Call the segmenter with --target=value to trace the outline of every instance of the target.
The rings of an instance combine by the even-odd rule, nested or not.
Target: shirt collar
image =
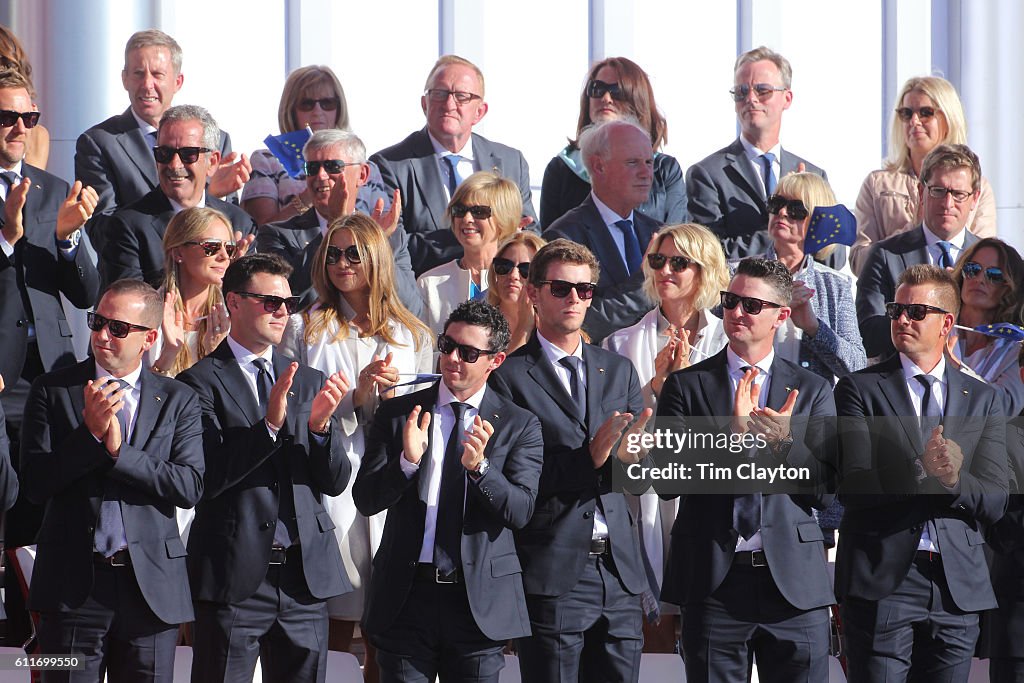
[[[134,390],[139,388],[140,381],[142,370],[141,362],[134,370],[123,377],[114,379],[119,379],[127,383]],[[113,374],[105,369],[97,363],[95,363],[95,379],[99,379],[107,377],[113,377]]]
[[[759,369],[759,377],[768,378],[771,373],[771,368],[774,361],[775,352],[773,347],[766,357],[757,363],[751,363],[745,360],[733,351],[732,347],[727,345],[727,363],[730,376],[742,375],[741,369],[746,366],[753,366]],[[765,381],[762,378],[761,382]]]
[[[228,344],[239,365],[251,364],[256,358],[264,358],[271,362],[272,367],[273,351],[273,347],[268,346],[264,353],[260,354],[255,354],[240,344],[229,335],[227,339]]]
[[[740,134],[739,139],[746,155],[749,160],[756,160],[766,153],[771,153],[775,155],[775,161],[781,164],[781,141],[768,150],[761,150],[754,146]]]
[[[467,141],[465,145],[460,150],[453,152],[444,147],[428,130],[427,133],[436,156],[441,157],[447,156],[451,154],[458,154],[463,160],[474,160],[472,141],[472,135]]]
[[[946,365],[944,355],[940,359],[937,365],[929,372],[924,371],[908,358],[900,352],[899,357],[905,378],[908,382],[915,379],[916,375],[930,375],[940,382],[945,382]]]
[[[957,234],[946,240],[958,250],[963,250],[966,237],[966,226]],[[936,234],[929,229],[926,223],[923,223],[922,226],[927,247],[934,247],[940,239]]]
[[[11,172],[15,174],[17,181],[20,182],[23,177],[23,160],[19,160],[12,168],[6,169],[0,169],[2,171]]]
[[[560,359],[567,356],[572,356],[582,360],[582,353],[583,343],[581,337],[575,350],[571,353],[567,353],[557,346],[548,340],[538,331],[537,336],[543,351],[548,360],[553,364],[557,364]]]
[[[180,212],[187,208],[169,197],[166,197],[170,203],[175,214]],[[205,190],[203,194],[199,200],[195,207],[202,208],[206,206]]]
[[[322,234],[325,238],[329,228],[329,224],[327,219],[323,216],[314,208],[314,213],[317,219],[321,235]]]
[[[482,400],[487,387],[486,383],[475,393],[466,399],[461,401],[455,397],[445,384],[443,378],[439,385],[437,405],[440,407],[457,401],[469,405],[479,412]]]
[[[129,109],[133,117],[144,135],[148,135],[157,132],[157,128],[141,118],[136,113],[134,109],[130,107]]]
[[[628,216],[623,217],[619,215],[611,209],[597,197],[596,193],[591,192],[591,197],[597,210],[606,224],[610,226],[621,220],[633,220],[633,211],[631,210]]]

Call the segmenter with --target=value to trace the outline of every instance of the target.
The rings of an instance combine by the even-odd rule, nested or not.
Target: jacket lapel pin
[[[154,400],[158,402],[161,401],[161,396],[157,395],[155,395],[154,398]]]
[[[605,372],[604,368],[598,368],[598,372],[600,373],[604,373]]]

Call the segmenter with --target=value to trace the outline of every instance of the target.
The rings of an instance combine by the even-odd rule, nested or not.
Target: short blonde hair
[[[691,222],[663,227],[651,239],[647,254],[655,253],[668,238],[680,252],[698,263],[700,280],[693,304],[697,310],[712,308],[718,304],[721,291],[727,288],[730,280],[726,259],[719,239],[706,227]],[[653,301],[661,303],[654,280],[654,272],[650,267],[645,256],[642,266],[645,276],[643,288],[646,295]]]
[[[455,229],[451,216],[451,207],[456,204],[470,205],[468,198],[472,197],[475,201],[489,206],[492,210],[491,222],[496,226],[496,241],[501,242],[515,233],[519,228],[523,210],[522,196],[518,187],[515,183],[492,171],[479,171],[466,178],[457,188],[451,199],[447,209],[445,220],[450,229]]]
[[[960,99],[954,86],[947,80],[937,76],[912,77],[902,87],[896,99],[892,114],[889,144],[889,154],[885,170],[911,173],[913,169],[904,126],[896,111],[902,104],[904,97],[911,92],[918,91],[930,98],[937,110],[937,115],[942,116],[946,126],[946,134],[939,144],[967,144],[967,128],[966,119]]]

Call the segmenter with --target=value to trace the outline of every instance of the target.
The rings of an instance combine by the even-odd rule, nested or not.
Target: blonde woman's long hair
[[[162,292],[173,294],[175,310],[185,313],[185,307],[180,292],[182,275],[180,265],[173,252],[191,242],[201,241],[215,221],[221,221],[229,238],[233,242],[230,219],[220,211],[207,207],[193,207],[181,211],[172,218],[167,227],[163,239],[163,248],[165,263],[165,273],[162,286]],[[194,328],[198,335],[197,353],[195,358],[187,343],[183,344],[170,368],[163,368],[173,376],[195,364],[213,350],[205,347],[211,311],[215,305],[224,302],[220,287],[209,284],[206,300],[202,308],[203,318]]]
[[[412,332],[415,350],[419,350],[422,342],[430,337],[430,330],[403,305],[396,295],[393,253],[379,226],[366,214],[356,213],[334,220],[313,258],[312,282],[318,297],[318,305],[304,313],[305,329],[304,342],[313,345],[334,322],[338,325],[338,331],[331,343],[348,338],[351,333],[350,322],[339,306],[344,295],[331,282],[327,272],[327,250],[335,234],[343,229],[349,232],[359,253],[362,267],[369,287],[369,335],[382,337],[389,344],[400,345],[391,332],[391,321],[399,322]]]

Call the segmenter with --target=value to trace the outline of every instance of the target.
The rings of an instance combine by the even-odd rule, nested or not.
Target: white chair
[[[191,669],[193,658],[192,648],[189,646],[176,646],[173,674],[173,683],[189,683],[191,680]]]
[[[829,659],[829,683],[846,683],[846,675],[838,658],[830,656]]]
[[[358,660],[355,655],[347,652],[328,651],[327,672],[326,679],[327,683],[362,683],[363,679],[363,674]]]
[[[639,679],[640,683],[661,683],[670,681],[682,683],[686,682],[685,668],[681,657],[677,654],[655,653],[644,653],[641,657]]]
[[[521,683],[522,679],[519,660],[517,655],[505,654],[505,666],[499,674],[499,683]]]
[[[973,658],[968,680],[968,683],[988,683],[990,679],[989,676],[989,659],[985,659]]]

